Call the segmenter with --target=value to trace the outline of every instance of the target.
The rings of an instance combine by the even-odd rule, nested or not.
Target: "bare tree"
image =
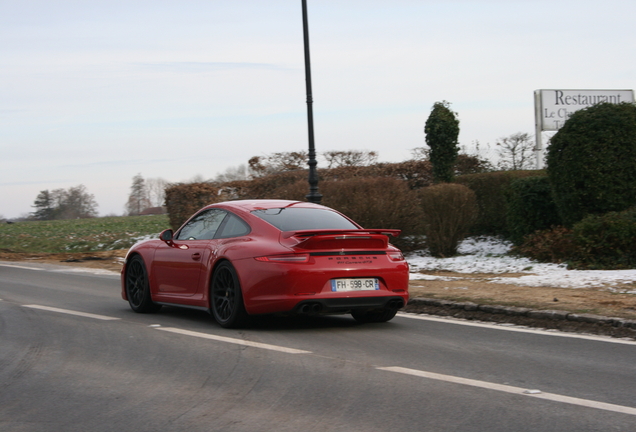
[[[97,204],[93,194],[88,193],[84,185],[79,185],[74,187],[70,187],[67,191],[65,198],[65,203],[63,209],[64,219],[79,218],[88,218],[97,216]]]
[[[279,172],[306,169],[307,167],[308,156],[306,152],[301,151],[299,152],[285,152],[275,153],[265,156],[255,156],[249,159],[248,163],[250,172],[255,177],[259,177]]]
[[[411,150],[412,158],[415,160],[428,160],[429,158],[429,151],[431,150],[425,147],[417,147],[412,149]]]
[[[322,157],[327,161],[327,168],[331,168],[347,166],[368,166],[377,163],[378,155],[375,151],[351,150],[346,151],[329,151],[322,153]]]
[[[126,211],[128,215],[139,215],[142,211],[151,206],[145,181],[141,174],[138,174],[133,177],[133,182],[131,186],[131,190],[126,206]]]
[[[244,163],[236,167],[228,167],[223,174],[218,174],[215,179],[215,181],[221,183],[234,181],[241,180],[248,180],[250,177],[247,166]]]
[[[498,152],[500,160],[497,166],[503,170],[518,170],[529,169],[533,167],[534,161],[533,156],[534,142],[528,133],[523,133],[519,132],[506,137],[501,138],[495,145],[499,147]]]
[[[149,178],[145,180],[148,197],[150,202],[150,206],[155,207],[159,207],[163,206],[165,199],[165,189],[168,184],[168,181],[162,178],[159,177],[155,178]]]

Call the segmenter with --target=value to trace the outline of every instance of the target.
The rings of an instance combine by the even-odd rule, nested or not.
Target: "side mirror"
[[[172,229],[166,229],[160,233],[159,238],[163,241],[170,245],[172,244],[173,238],[173,234],[174,234]]]

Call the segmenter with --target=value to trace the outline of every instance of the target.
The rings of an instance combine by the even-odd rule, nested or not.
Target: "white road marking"
[[[112,317],[101,315],[82,312],[52,307],[37,305],[23,305],[23,307],[48,311],[89,318],[101,320],[118,320],[121,318]]]
[[[0,263],[0,267],[6,267],[39,271],[47,271],[52,272],[73,274],[80,273],[86,273],[94,275],[119,276],[121,272],[103,269],[91,268],[77,267],[57,265],[48,265],[48,267],[35,267],[24,265],[20,265]]]
[[[17,268],[22,269],[35,270],[40,271],[45,269],[40,268],[24,266],[19,265],[7,264],[0,264],[0,266],[5,267]]]
[[[452,376],[399,367],[378,367],[377,369],[436,380],[465,385],[509,393],[535,398],[559,402],[591,408],[627,414],[636,416],[636,408],[571,397],[556,394],[548,393],[511,386],[475,380]]]
[[[397,316],[404,318],[429,321],[440,322],[448,324],[452,324],[484,328],[508,331],[559,337],[573,338],[596,341],[621,344],[636,345],[636,340],[621,339],[608,336],[598,336],[594,335],[569,333],[556,330],[551,331],[521,327],[508,326],[479,322],[465,321],[449,317],[441,318],[425,315],[403,313],[399,313]]]
[[[243,340],[204,333],[175,328],[162,327],[156,329],[159,330],[196,337],[234,344],[282,352],[290,354],[310,354],[312,351],[307,351],[279,346]]]
[[[376,367],[377,370],[387,371],[452,383],[470,386],[552,401],[636,416],[636,408],[555,394],[551,393],[545,393],[539,390],[522,388],[453,376],[394,366],[392,367]],[[222,342],[292,354],[312,354],[311,351],[302,350],[274,345],[249,341],[176,328],[165,327],[155,324],[150,327],[163,331]],[[39,305],[21,305],[23,307],[48,311],[102,320],[119,320],[119,318]],[[515,331],[536,332],[523,329],[514,329],[486,324],[453,322],[457,324],[469,325]],[[404,317],[444,322],[452,322],[448,320],[427,317],[418,317],[410,315],[399,314]],[[557,335],[543,330],[542,334]],[[594,337],[583,337],[588,339]],[[578,335],[568,335],[574,337]]]

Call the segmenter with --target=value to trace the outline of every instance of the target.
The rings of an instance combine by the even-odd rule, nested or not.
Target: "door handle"
[[[193,253],[191,256],[193,260],[197,261],[201,259],[201,254],[199,253]]]

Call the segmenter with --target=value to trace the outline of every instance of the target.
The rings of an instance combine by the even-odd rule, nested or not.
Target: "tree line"
[[[89,218],[98,216],[98,205],[93,194],[89,193],[84,184],[65,189],[43,190],[39,192],[32,206],[35,210],[29,214],[29,218],[37,220],[49,220]],[[149,208],[162,206],[164,201],[166,187],[168,182],[161,178],[145,179],[138,173],[133,179],[128,200],[125,206],[125,215],[138,215]]]
[[[33,219],[43,220],[87,218],[97,216],[97,209],[98,205],[93,194],[88,193],[85,186],[81,184],[67,189],[42,190],[37,196],[34,202],[35,211],[31,214]]]
[[[435,102],[424,127],[426,147],[418,147],[412,150],[413,160],[429,160],[433,167],[433,174],[436,182],[450,182],[454,176],[453,167],[459,153],[458,137],[459,131],[459,121],[456,113],[451,110],[449,102]],[[66,189],[42,190],[36,197],[30,217],[39,220],[85,218],[97,216],[97,204],[93,195],[88,192],[83,184]],[[306,169],[308,156],[304,150],[295,152],[280,152],[262,156],[254,156],[249,159],[247,165],[227,168],[225,172],[208,181],[215,183],[221,183],[263,177],[273,173]],[[498,161],[496,165],[499,170],[520,170],[532,168],[534,141],[528,133],[519,132],[506,137],[502,137],[496,142]],[[168,181],[161,178],[152,178],[146,179],[138,173],[133,179],[125,209],[125,215],[138,215],[151,208],[164,206],[165,192]],[[334,150],[320,153],[321,165],[328,169],[342,167],[361,167],[376,164],[378,159],[377,151],[355,150],[338,151]],[[495,170],[494,166],[484,158],[480,158],[480,165],[489,170]]]

